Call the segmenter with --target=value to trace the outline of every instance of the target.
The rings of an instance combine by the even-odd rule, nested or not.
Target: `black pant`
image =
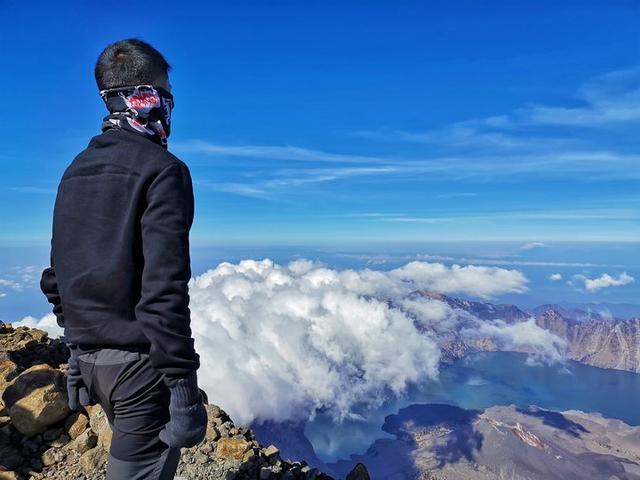
[[[113,433],[107,474],[107,478],[135,478],[156,479],[173,478],[180,456],[180,449],[171,449],[159,439],[159,433],[169,420],[169,410],[170,392],[163,380],[163,375],[151,366],[148,353],[115,349],[102,349],[95,351],[79,353],[78,362],[82,377],[91,397],[98,401],[104,410]]]

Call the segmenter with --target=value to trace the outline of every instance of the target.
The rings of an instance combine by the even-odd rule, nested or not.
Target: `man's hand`
[[[56,276],[54,268],[50,266],[44,269],[41,276],[40,285],[40,289],[45,295],[49,303],[53,304],[53,313],[55,314],[57,323],[60,327],[64,327],[64,315],[63,315],[61,299]]]
[[[192,447],[201,442],[206,435],[207,421],[207,413],[205,407],[206,398],[198,387],[196,374],[195,370],[184,378],[170,379],[165,377],[165,381],[169,387],[171,393],[169,410],[170,414],[170,420],[159,434],[160,440],[169,446],[175,448]]]
[[[82,379],[81,373],[79,369],[77,355],[77,351],[69,345],[70,354],[69,367],[67,373],[67,386],[68,402],[69,408],[73,411],[81,410],[83,406],[86,406],[92,404],[88,390]]]

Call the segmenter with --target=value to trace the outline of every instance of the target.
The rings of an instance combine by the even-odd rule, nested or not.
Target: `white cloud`
[[[391,271],[357,270],[337,270],[301,258],[283,267],[265,258],[261,261],[245,260],[237,264],[223,263],[191,281],[190,289],[193,329],[202,363],[202,383],[211,397],[243,423],[255,419],[279,419],[310,416],[316,408],[327,407],[338,417],[349,416],[351,407],[358,402],[377,404],[392,395],[400,395],[408,383],[435,376],[440,355],[438,332],[455,324],[455,317],[447,305],[436,301],[419,303],[403,299],[408,293],[420,289],[483,295],[493,295],[510,291],[523,291],[526,280],[519,272],[483,267],[465,267],[413,262]]]
[[[453,309],[443,301],[408,294],[423,289],[444,293],[454,292],[484,296],[525,291],[526,278],[519,272],[499,268],[434,264],[416,261],[388,271],[336,269],[302,258],[282,266],[270,260],[244,260],[236,264],[225,262],[189,281],[192,330],[201,359],[199,381],[212,401],[222,406],[239,424],[247,424],[254,420],[310,418],[318,408],[326,408],[338,418],[350,417],[354,404],[367,403],[374,407],[390,397],[402,395],[409,384],[436,377],[441,356],[440,342],[464,324],[464,336],[488,335],[507,346],[529,346],[544,359],[558,359],[559,344],[536,325],[513,326],[490,321],[490,328],[482,327],[482,321]],[[52,313],[39,320],[28,316],[20,324],[59,332]]]
[[[32,328],[38,328],[47,331],[52,338],[55,338],[63,335],[63,329],[58,326],[54,313],[50,313],[39,319],[32,316],[26,316],[21,321],[11,324],[16,327],[19,326],[24,326]]]
[[[617,279],[606,273],[595,279],[583,278],[585,287],[589,292],[594,292],[600,289],[611,287],[620,286],[626,285],[635,281],[634,277],[630,276],[626,272],[622,272]]]
[[[494,341],[500,349],[507,350],[530,351],[534,358],[545,363],[555,363],[563,361],[567,342],[537,325],[534,318],[530,318],[523,322],[513,323],[508,323],[498,318],[490,320],[482,320],[465,311],[453,308],[443,301],[422,297],[400,299],[398,303],[403,310],[415,317],[419,325],[428,331],[433,332],[438,340],[450,338],[452,332],[459,331],[459,337],[463,340],[473,340],[488,338]]]
[[[558,273],[554,273],[549,276],[550,281],[551,280],[554,281],[558,281],[562,280],[562,274]]]
[[[431,263],[414,261],[389,272],[390,276],[402,280],[411,280],[418,289],[432,290],[441,293],[466,293],[485,298],[508,292],[522,293],[527,291],[526,284],[528,280],[519,270],[510,270],[494,267],[467,265],[463,266],[455,264],[450,267],[439,263]]]
[[[411,283],[391,278],[388,273],[369,270],[334,270],[304,259],[297,260],[284,267],[265,259],[261,261],[244,260],[237,264],[223,263],[190,281],[192,326],[202,364],[201,382],[212,400],[218,402],[242,423],[256,418],[281,420],[293,416],[307,418],[316,408],[329,407],[339,416],[346,417],[355,402],[379,403],[388,395],[400,394],[409,383],[436,376],[440,352],[434,339],[420,333],[406,314],[386,303],[384,293],[394,297],[412,289]]]
[[[534,357],[547,363],[563,362],[566,346],[566,341],[537,325],[533,317],[525,321],[511,324],[499,319],[488,322],[479,322],[471,329],[466,329],[462,332],[469,337],[488,337],[498,342],[500,349],[510,350],[518,347],[527,346],[532,347]]]
[[[0,287],[6,287],[11,288],[15,290],[20,290],[22,289],[22,285],[18,282],[14,280],[4,278],[0,278]]]
[[[459,319],[459,314],[445,302],[434,299],[421,297],[415,298],[403,298],[397,302],[402,310],[414,316],[420,326],[438,334],[443,334],[450,333],[458,325]]]

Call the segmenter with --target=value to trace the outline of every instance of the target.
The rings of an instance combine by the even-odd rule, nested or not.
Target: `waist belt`
[[[71,348],[76,348],[79,354],[96,352],[102,350],[102,349],[119,350],[127,352],[149,353],[150,349],[150,345],[122,345],[124,346],[116,345],[84,344],[79,344],[71,346]]]

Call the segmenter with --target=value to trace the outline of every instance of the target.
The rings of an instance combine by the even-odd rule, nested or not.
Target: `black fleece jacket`
[[[78,154],[65,171],[59,185],[54,209],[51,245],[51,265],[42,272],[40,287],[53,307],[59,325],[64,327],[66,340],[85,348],[116,347],[148,349],[153,367],[171,377],[183,377],[199,367],[199,356],[195,351],[191,334],[188,283],[191,276],[189,245],[189,233],[195,212],[191,175],[186,164],[150,139],[132,132],[114,128],[92,138],[85,150]]]

